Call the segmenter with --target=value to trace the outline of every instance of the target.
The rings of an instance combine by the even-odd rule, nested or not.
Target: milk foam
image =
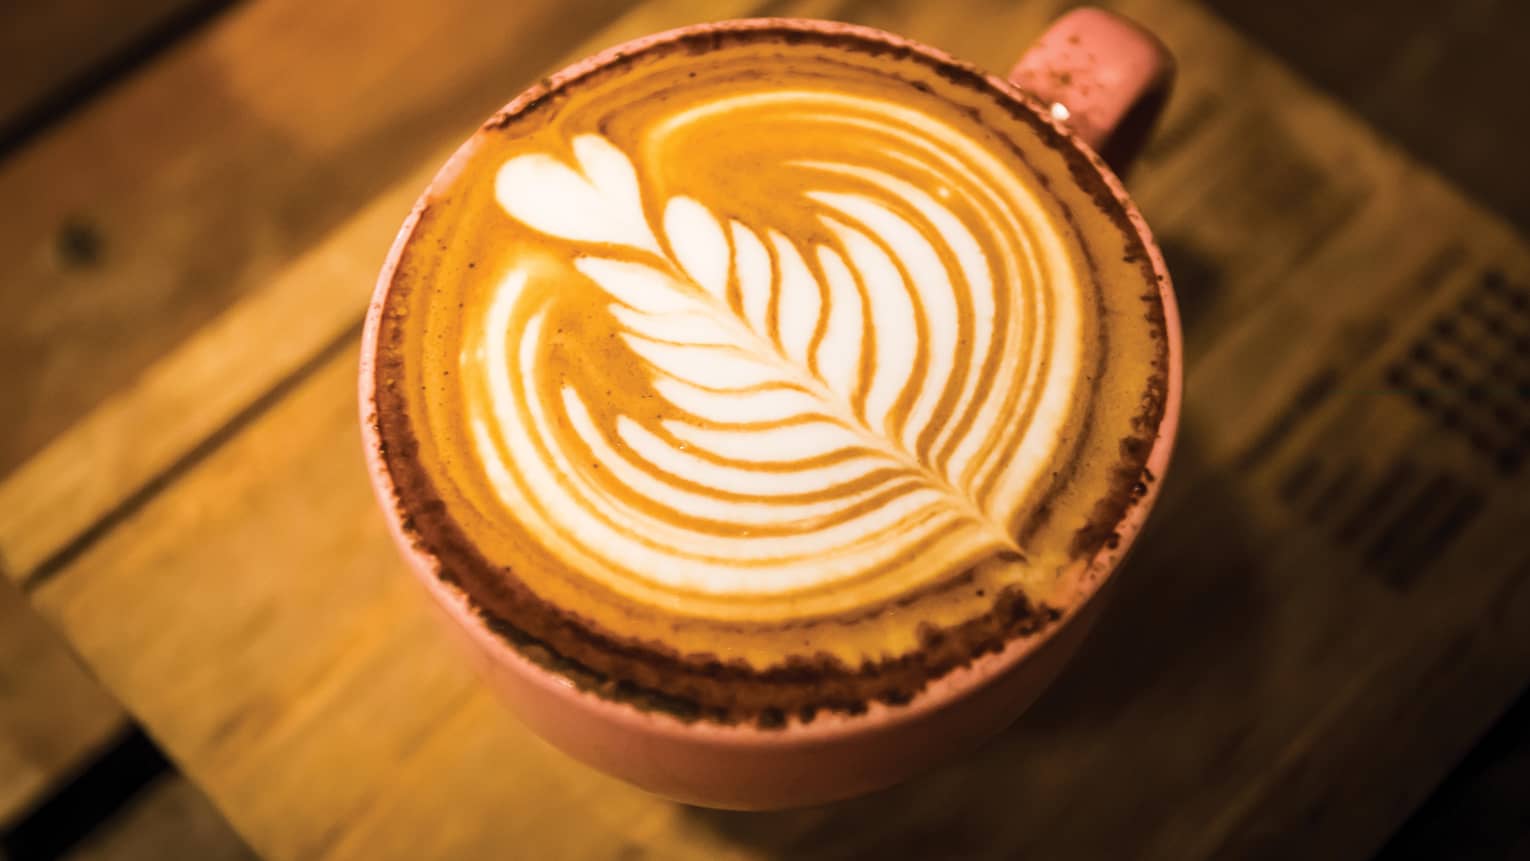
[[[990,554],[1025,555],[1017,537],[1024,504],[1054,465],[1082,370],[1079,277],[1067,247],[1037,237],[1049,217],[1036,195],[967,130],[891,101],[821,91],[783,89],[694,104],[652,127],[657,140],[697,122],[765,110],[889,142],[891,162],[919,166],[921,185],[868,165],[804,158],[779,166],[806,176],[802,191],[780,201],[784,211],[813,213],[813,235],[793,235],[796,218],[744,222],[723,214],[729,202],[663,194],[635,165],[635,153],[594,132],[571,137],[568,159],[537,151],[513,154],[497,170],[493,197],[509,219],[567,251],[565,266],[510,261],[481,319],[468,322],[458,377],[468,393],[474,450],[502,505],[566,564],[620,592],[643,596],[656,589],[703,596],[768,596],[828,588],[875,571],[904,570],[897,580],[937,578]],[[609,415],[600,407],[607,394],[571,383],[549,386],[547,284],[593,291],[656,399],[650,416]]]

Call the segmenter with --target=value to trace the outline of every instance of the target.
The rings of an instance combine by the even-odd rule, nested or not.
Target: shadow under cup
[[[841,23],[795,19],[736,21],[685,28],[636,40],[581,61],[521,94],[498,115],[502,119],[532,109],[561,87],[640,52],[711,34],[757,30],[785,31],[869,43],[893,52],[910,53],[984,81],[1046,133],[1070,164],[1074,178],[1145,252],[1144,271],[1150,270],[1163,308],[1167,363],[1163,408],[1137,492],[1109,539],[1086,563],[1056,622],[947,672],[903,704],[870,703],[861,713],[821,712],[809,721],[788,720],[780,726],[688,720],[602,696],[573,682],[552,654],[513,629],[495,623],[456,582],[417,529],[390,467],[390,459],[410,456],[384,446],[378,391],[389,384],[378,356],[388,294],[429,206],[478,148],[479,135],[468,141],[442,170],[403,225],[380,275],[367,318],[359,382],[364,446],[373,485],[400,551],[466,642],[484,676],[533,731],[577,759],[652,792],[692,804],[741,809],[782,808],[837,800],[888,786],[974,747],[1009,725],[1059,673],[1091,627],[1112,578],[1150,510],[1168,465],[1178,420],[1181,385],[1181,348],[1178,316],[1167,272],[1146,225],[1115,175],[1088,145],[1107,142],[1121,120],[1142,124],[1144,100],[1161,105],[1170,63],[1154,39],[1126,21],[1096,10],[1080,10],[1060,20],[1016,69],[1015,78],[1032,84],[1029,93],[1002,79],[986,76],[935,49],[892,34]],[[1088,97],[1061,83],[1084,79],[1076,47],[1082,43],[1127,62],[1126,83]],[[1036,74],[1050,62],[1074,72],[1047,77]],[[1076,128],[1063,125],[1057,118],[1075,116]]]

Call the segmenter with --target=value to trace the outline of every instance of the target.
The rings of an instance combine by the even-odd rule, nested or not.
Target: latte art
[[[824,180],[782,206],[813,209],[831,240],[802,247],[778,229],[720,220],[711,207],[683,195],[661,202],[658,231],[646,223],[644,185],[627,156],[599,135],[574,139],[575,166],[538,153],[512,157],[498,172],[495,196],[511,218],[576,250],[572,267],[602,293],[620,342],[648,376],[643,397],[656,401],[650,413],[601,408],[616,403],[593,374],[543,387],[547,295],[529,283],[536,277],[568,282],[572,273],[507,272],[486,316],[482,341],[463,356],[462,380],[488,395],[473,422],[478,451],[509,509],[542,516],[538,530],[560,538],[560,552],[620,589],[630,583],[716,595],[779,594],[878,571],[895,584],[939,575],[1004,550],[1017,556],[1020,502],[1050,458],[1078,369],[1076,296],[1011,295],[1039,280],[1012,252],[991,263],[984,247],[1011,251],[997,235],[1031,221],[1006,205],[1025,191],[980,151],[964,153],[979,169],[933,177],[941,191],[995,209],[982,241],[935,197],[902,179],[857,165],[809,162],[790,165]],[[908,114],[904,125],[886,131],[933,136],[950,131],[896,106],[786,90],[692,114],[716,114],[774,104],[803,114],[799,122],[834,123],[841,114]],[[1048,263],[1072,291],[1068,260],[1056,254]],[[927,137],[918,147],[932,163],[944,156]]]
[[[781,41],[762,29],[725,48],[655,50],[622,73],[564,82],[540,107],[484,132],[456,162],[412,238],[380,327],[378,363],[396,372],[379,394],[379,432],[402,455],[389,465],[415,528],[442,558],[442,574],[531,653],[608,692],[640,691],[684,712],[729,720],[904,700],[947,669],[1048,624],[1070,603],[1085,565],[1127,504],[1162,407],[1162,314],[1135,241],[1087,190],[1067,187],[1067,154],[1053,151],[1038,120],[1013,115],[980,77],[918,58],[892,60],[849,48]]]

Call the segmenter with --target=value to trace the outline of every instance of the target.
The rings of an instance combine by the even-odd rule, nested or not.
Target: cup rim
[[[770,17],[735,19],[687,25],[635,38],[579,59],[523,90],[461,144],[424,189],[397,233],[374,287],[364,326],[358,379],[362,440],[371,483],[394,541],[412,570],[474,640],[526,682],[634,731],[726,746],[765,747],[824,742],[914,722],[949,707],[1013,670],[1082,616],[1122,564],[1154,506],[1171,459],[1181,411],[1183,360],[1181,323],[1171,280],[1160,250],[1146,222],[1117,175],[1082,138],[1059,121],[1041,100],[1004,78],[917,40],[865,25],[810,18]],[[422,215],[476,151],[485,129],[534,106],[543,96],[627,56],[698,34],[786,30],[832,36],[849,36],[918,54],[941,65],[953,66],[978,77],[1056,132],[1061,143],[1089,165],[1119,206],[1127,227],[1144,245],[1156,282],[1164,317],[1167,375],[1163,413],[1143,470],[1153,478],[1115,525],[1116,542],[1102,546],[1081,570],[1071,599],[1059,618],[1036,634],[1011,638],[999,651],[985,654],[934,679],[903,705],[870,702],[864,711],[853,714],[822,710],[808,723],[791,716],[783,727],[763,728],[752,722],[727,724],[703,720],[690,721],[581,690],[560,675],[537,664],[479,620],[472,597],[442,579],[439,560],[404,530],[405,513],[383,455],[376,417],[375,361],[382,313],[399,263]]]

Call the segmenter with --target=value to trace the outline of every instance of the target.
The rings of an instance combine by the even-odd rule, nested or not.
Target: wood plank
[[[72,540],[90,535],[94,524],[115,522],[132,504],[194,460],[202,442],[239,423],[238,417],[332,344],[346,343],[344,333],[357,328],[375,277],[375,269],[402,217],[432,171],[422,167],[381,195],[332,234],[330,241],[295,260],[271,280],[270,284],[186,339],[181,347],[146,370],[132,386],[114,394],[21,467],[0,488],[0,568],[18,580],[55,570],[67,561]],[[157,428],[156,434],[141,434],[142,428]],[[231,350],[229,344],[244,344],[247,349]]]
[[[402,2],[267,0],[240,6],[0,166],[0,200],[27,202],[0,210],[0,254],[13,265],[0,284],[0,301],[10,310],[0,322],[0,362],[15,370],[0,381],[0,411],[10,422],[0,441],[0,474],[5,474],[241,296],[245,296],[392,183],[454,141],[584,34],[581,28],[623,9],[627,0],[595,0],[572,17],[554,0],[513,3],[459,0],[430,5]]]
[[[1427,375],[1437,352],[1474,374],[1515,358],[1487,335],[1472,340],[1483,353],[1463,354],[1440,333],[1475,325],[1478,305],[1530,284],[1530,255],[1507,228],[1406,159],[1197,7],[1172,0],[1133,0],[1120,5],[1159,31],[1181,57],[1185,80],[1161,139],[1133,183],[1170,256],[1185,304],[1191,365],[1184,440],[1156,522],[1081,660],[1028,716],[979,755],[874,798],[807,811],[751,817],[691,810],[647,797],[573,764],[526,735],[492,703],[436,630],[420,592],[401,572],[371,504],[354,439],[351,356],[338,354],[114,526],[55,576],[35,582],[33,596],[263,855],[280,858],[471,855],[517,846],[548,856],[838,857],[886,852],[1053,857],[1286,857],[1296,845],[1336,856],[1369,853],[1530,677],[1530,559],[1514,536],[1530,515],[1526,488],[1497,445],[1482,456],[1460,428],[1493,418],[1485,406],[1420,404],[1413,379]],[[1049,8],[951,0],[936,14],[915,3],[828,9],[929,39],[987,63],[1040,29]],[[224,341],[258,370],[260,342]],[[1436,385],[1435,401],[1459,392]]]
[[[76,83],[153,34],[205,13],[206,8],[224,4],[202,0],[144,0],[128,4],[109,0],[52,0],[44,2],[22,0],[0,5],[0,142],[15,136],[20,124],[35,118],[39,109]]]
[[[0,829],[14,822],[120,731],[126,719],[120,707],[84,669],[53,630],[29,608],[19,591],[10,583],[0,581]]]

